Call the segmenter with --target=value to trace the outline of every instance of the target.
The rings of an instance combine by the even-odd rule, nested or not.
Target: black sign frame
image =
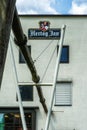
[[[38,39],[48,40],[46,39],[50,40],[48,39],[53,39],[57,40],[60,39],[61,35],[61,29],[59,28],[52,28],[45,31],[40,30],[40,29],[35,28],[33,29],[28,29],[28,39],[35,39],[40,40]]]

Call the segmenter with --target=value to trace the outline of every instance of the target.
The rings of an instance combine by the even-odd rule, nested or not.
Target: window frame
[[[25,102],[29,101],[30,102],[34,101],[33,92],[33,85],[19,85],[19,87],[21,98],[22,101]],[[26,94],[22,95],[23,94],[21,88],[24,88],[22,89],[30,87],[32,88],[30,88],[31,90],[30,89],[31,92],[30,93],[32,97],[29,97],[27,98],[23,96]],[[28,91],[29,91],[28,89],[27,91],[25,90],[26,91],[23,90],[24,93],[25,91],[28,92],[28,96],[30,96]],[[16,93],[16,101],[18,101],[18,98]],[[24,98],[24,99],[23,100],[23,98]],[[28,99],[29,98],[31,99]]]
[[[32,121],[32,124],[31,124],[31,130],[36,130],[36,109],[40,109],[36,107],[30,108],[30,107],[24,107],[24,114],[27,114],[27,113],[32,115],[32,120],[31,121]],[[19,108],[18,107],[2,107],[0,108],[0,114],[2,114],[3,113],[4,114],[4,117],[6,114],[10,114],[11,113],[11,114],[14,113],[15,114],[17,113],[17,114],[20,114]],[[5,119],[4,119],[4,123],[6,123]],[[13,124],[12,123],[10,127],[12,126],[13,127]],[[5,117],[4,118],[5,118]],[[14,123],[14,122],[13,122]],[[6,130],[7,130],[7,129]]]
[[[56,88],[55,91],[55,102],[54,106],[72,106],[72,81],[59,81],[55,84],[70,84],[70,90],[71,88],[70,93],[70,104],[67,103],[66,105],[66,103],[62,104],[61,103],[59,104],[56,103]],[[57,88],[57,85],[56,86]]]
[[[67,60],[66,61],[62,61],[60,58],[60,63],[64,64],[67,63],[65,64],[69,63],[69,52],[70,48],[69,50],[69,45],[63,45],[63,48],[61,49],[66,48],[67,50]],[[57,44],[57,56],[58,54],[59,44],[58,46]]]

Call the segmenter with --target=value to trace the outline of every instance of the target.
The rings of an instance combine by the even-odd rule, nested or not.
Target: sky
[[[63,15],[67,14],[69,15],[71,14],[78,15],[76,14],[81,15],[79,14],[84,15],[82,14],[86,15],[87,13],[87,0],[17,0],[16,3],[17,9],[19,14],[34,14],[32,15],[39,14],[54,14],[54,15],[58,14],[62,15],[65,14]]]

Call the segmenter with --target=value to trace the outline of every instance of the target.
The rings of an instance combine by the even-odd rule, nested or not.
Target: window
[[[72,82],[58,82],[56,85],[55,99],[55,105],[62,106],[71,106],[72,104]]]
[[[2,113],[4,114],[0,113],[0,130],[23,130],[21,118],[19,111],[19,108],[13,108],[10,110],[4,110],[6,111]],[[24,108],[25,120],[26,120],[27,130],[35,130],[36,128],[36,124],[35,126],[36,122],[36,114],[35,110],[31,109],[33,110],[29,110],[29,108]]]
[[[63,46],[62,51],[60,62],[61,63],[69,63],[69,46]],[[57,54],[58,52],[59,46],[57,46]]]
[[[20,50],[19,51],[19,63],[25,63],[25,60]],[[31,55],[31,46],[28,46],[28,48]]]
[[[5,123],[4,121],[5,125],[5,130],[22,130],[22,124],[21,117],[19,113],[7,113],[7,115],[6,113],[4,117],[5,119]],[[27,130],[32,130],[32,114],[30,113],[25,113],[25,117],[27,128]]]
[[[28,85],[20,85],[19,87],[22,101],[33,101],[33,86],[31,85],[32,86]],[[18,99],[17,98],[17,100],[18,100]]]

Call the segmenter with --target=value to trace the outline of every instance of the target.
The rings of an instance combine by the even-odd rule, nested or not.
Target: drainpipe
[[[14,41],[15,40],[16,45],[18,45],[25,59],[27,65],[30,71],[32,76],[32,80],[36,83],[39,83],[40,79],[40,77],[38,75],[33,61],[27,46],[26,44],[27,42],[27,38],[24,34],[22,28],[18,15],[16,8],[15,7],[14,18],[13,17],[12,29],[15,37]],[[47,107],[45,103],[45,99],[43,95],[41,87],[36,85],[36,86],[40,100],[40,102],[41,102],[45,112],[46,114],[48,110],[47,111]]]

